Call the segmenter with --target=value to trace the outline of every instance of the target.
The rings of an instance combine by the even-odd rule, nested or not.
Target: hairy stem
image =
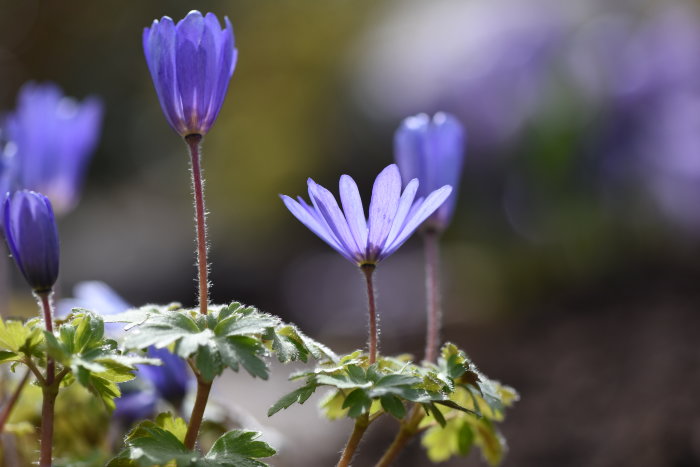
[[[366,279],[368,296],[369,328],[369,363],[374,364],[377,358],[378,340],[377,313],[376,309],[374,285],[373,284],[373,274],[376,267],[372,264],[366,264],[361,267]]]
[[[55,361],[51,358],[47,356],[47,364],[46,373],[42,390],[43,394],[42,415],[41,432],[40,467],[51,467],[52,463],[52,450],[55,401],[58,393],[58,384],[55,384]],[[51,302],[51,291],[37,293],[40,302],[44,317],[45,327],[48,332],[53,333],[53,324]]]
[[[337,467],[348,467],[358,447],[361,440],[369,425],[369,414],[364,414],[357,418],[354,427],[352,434],[348,440],[339,460]]]
[[[195,402],[193,408],[190,419],[184,442],[185,447],[190,450],[194,449],[205,410],[212,385],[212,382],[205,382],[198,374],[197,376],[198,383]]]
[[[20,381],[0,414],[0,433],[2,433],[5,424],[9,418],[11,414],[13,408],[19,398],[19,396],[28,381],[31,374],[31,370],[27,369],[26,373]]]
[[[197,247],[198,277],[199,281],[199,306],[201,314],[207,314],[208,300],[208,289],[209,285],[208,280],[207,243],[206,217],[201,164],[200,144],[202,140],[202,136],[198,134],[192,134],[185,137],[185,140],[189,147],[193,190],[195,204]]]
[[[441,309],[440,290],[439,257],[439,242],[438,233],[433,230],[427,230],[424,235],[426,279],[427,315],[427,329],[425,355],[425,360],[431,362],[436,362],[438,349],[440,344],[440,338],[442,315]]]
[[[391,444],[382,457],[374,467],[387,467],[391,465],[408,443],[419,431],[418,427],[423,417],[423,413],[419,404],[415,404],[409,416],[401,422],[401,427]]]

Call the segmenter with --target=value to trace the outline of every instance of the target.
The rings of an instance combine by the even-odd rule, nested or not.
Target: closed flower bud
[[[424,197],[441,186],[448,185],[453,187],[453,193],[427,220],[423,226],[442,232],[449,224],[454,212],[463,162],[465,138],[463,126],[454,116],[440,112],[430,118],[426,113],[406,118],[396,132],[394,141],[395,159],[399,167],[404,185],[416,177],[420,183],[416,197]]]
[[[193,134],[205,135],[213,124],[221,108],[237,60],[237,50],[234,45],[233,29],[228,18],[224,18],[225,28],[221,28],[219,21],[213,13],[209,13],[204,16],[198,11],[191,11],[187,16],[176,24],[167,16],[153,22],[152,26],[143,30],[143,46],[146,59],[162,109],[169,124],[183,137]]]
[[[59,268],[59,244],[57,228],[53,211],[50,201],[42,194],[22,189],[6,197],[3,208],[3,226],[7,243],[11,254],[20,270],[29,284],[36,293],[45,293],[51,290],[57,279]]]

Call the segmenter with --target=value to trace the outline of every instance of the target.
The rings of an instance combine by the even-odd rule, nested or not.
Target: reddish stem
[[[52,463],[52,448],[54,424],[54,410],[55,402],[58,392],[58,386],[55,382],[55,361],[51,358],[47,356],[47,366],[45,378],[45,383],[42,389],[43,395],[41,432],[40,467],[51,467]],[[46,331],[53,333],[53,326],[51,302],[51,291],[36,293],[40,301],[43,313]]]
[[[185,447],[190,450],[193,450],[195,446],[201,424],[203,420],[204,411],[206,407],[210,391],[212,386],[212,382],[204,382],[198,374],[198,384],[195,402],[193,408],[184,442]]]
[[[199,306],[201,314],[207,314],[208,300],[208,280],[207,243],[206,216],[201,165],[200,144],[202,140],[202,135],[196,134],[192,134],[185,137],[185,140],[189,147],[191,163],[191,171],[195,204],[196,222],[197,252],[199,287]]]
[[[4,408],[0,414],[0,433],[2,433],[4,426],[9,418],[11,414],[12,410],[18,399],[21,392],[28,381],[31,374],[31,370],[27,369],[25,374],[18,384]]]
[[[425,361],[434,362],[437,357],[437,353],[440,343],[440,337],[442,316],[440,298],[439,254],[439,250],[438,233],[433,230],[427,230],[424,235],[426,279],[427,315],[427,329],[425,355]]]
[[[369,320],[369,363],[374,364],[377,358],[378,340],[377,313],[376,310],[374,286],[373,285],[373,274],[376,266],[372,264],[365,264],[360,267],[365,275],[367,285]]]

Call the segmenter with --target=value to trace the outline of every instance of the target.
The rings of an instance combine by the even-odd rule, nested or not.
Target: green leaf
[[[253,338],[244,336],[235,336],[224,339],[217,339],[216,344],[223,363],[228,366],[237,371],[239,363],[253,376],[257,376],[264,380],[268,379],[269,373],[267,365],[260,355],[264,355],[265,351],[263,346],[258,341]]]
[[[176,417],[169,412],[161,413],[156,417],[155,422],[158,426],[171,433],[181,442],[184,442],[187,430],[187,425],[183,418]]]
[[[180,419],[173,418],[170,413],[159,415],[155,422],[143,421],[128,434],[125,440],[125,448],[106,465],[110,467],[138,467],[176,465],[180,467],[263,467],[268,465],[256,459],[268,457],[273,455],[277,452],[264,442],[257,440],[261,433],[237,430],[226,433],[216,440],[208,453],[204,456],[198,452],[186,449],[181,440],[186,430],[184,422]]]
[[[356,418],[369,410],[372,404],[372,400],[363,389],[358,388],[351,392],[345,399],[341,408],[348,408],[348,416],[352,418]]]
[[[296,403],[303,404],[315,391],[318,385],[311,383],[296,390],[284,396],[269,408],[267,415],[270,417],[281,410],[289,407],[296,402]]]
[[[158,426],[155,422],[145,421],[136,426],[127,436],[125,440],[126,447],[118,456],[108,463],[108,467],[136,466],[140,467],[155,466],[163,466],[174,460],[189,460],[194,456],[187,450],[177,436],[165,429]]]
[[[400,399],[397,396],[388,394],[380,397],[382,407],[385,411],[393,416],[398,419],[402,419],[406,415],[406,410],[404,405]]]
[[[238,430],[234,430],[223,435],[214,443],[211,449],[204,458],[218,462],[220,466],[243,467],[260,467],[268,465],[255,459],[270,457],[275,455],[276,451],[267,444],[261,441],[255,441],[262,435],[258,432],[254,432]]]

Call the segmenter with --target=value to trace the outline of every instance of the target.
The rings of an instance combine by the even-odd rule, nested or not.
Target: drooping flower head
[[[8,247],[19,269],[29,284],[36,293],[42,293],[49,292],[57,280],[59,268],[59,239],[54,214],[50,201],[42,194],[26,190],[22,190],[9,195],[5,200],[3,208],[3,226]]]
[[[74,207],[78,199],[88,161],[97,144],[102,120],[102,104],[95,98],[85,99],[82,103],[64,95],[59,87],[51,83],[39,84],[29,82],[19,92],[16,110],[8,117],[6,125],[8,144],[6,162],[13,164],[14,185],[21,189],[28,189],[43,193],[50,199],[58,214],[64,214]]]
[[[360,266],[376,264],[396,251],[426,219],[437,210],[448,197],[453,189],[449,186],[444,186],[428,194],[425,198],[416,196],[419,185],[418,179],[411,180],[401,193],[401,177],[397,166],[393,164],[384,169],[375,180],[367,220],[356,182],[346,174],[340,178],[340,196],[343,209],[342,212],[332,193],[312,180],[308,179],[308,190],[312,205],[308,205],[302,198],[298,196],[298,202],[285,195],[280,196],[291,213],[313,232],[347,259]]]
[[[237,59],[237,52],[234,41],[233,29],[227,17],[224,18],[225,28],[221,28],[219,21],[213,13],[208,13],[204,16],[198,11],[191,11],[187,16],[176,24],[167,16],[153,22],[150,28],[145,28],[143,34],[143,46],[146,59],[162,109],[169,124],[183,137],[192,134],[205,135],[213,124],[221,108]]]
[[[441,232],[448,226],[453,215],[457,196],[456,191],[459,185],[463,163],[465,138],[463,126],[454,116],[440,112],[430,118],[426,113],[406,118],[396,131],[394,144],[395,156],[404,184],[415,178],[421,181],[417,196],[425,196],[442,185],[450,185],[455,189],[455,193],[433,213],[426,222],[426,226]]]

